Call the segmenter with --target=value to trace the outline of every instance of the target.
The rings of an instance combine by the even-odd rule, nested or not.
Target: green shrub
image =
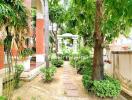
[[[119,95],[121,90],[121,87],[119,81],[107,76],[104,80],[96,81],[93,82],[93,90],[97,96],[104,97],[114,97]]]
[[[77,68],[77,72],[80,74],[82,74],[86,71],[84,70],[87,70],[87,66],[88,68],[92,66],[92,59],[88,57],[84,59],[80,59],[77,63],[76,68]]]
[[[92,84],[93,83],[91,75],[88,75],[84,74],[82,78],[82,82],[84,87],[86,88],[84,89],[91,90]]]
[[[52,66],[51,67],[47,67],[49,68],[45,67],[41,68],[40,70],[42,73],[44,77],[44,80],[47,81],[47,82],[52,80],[54,75],[56,71],[56,67]]]
[[[84,68],[82,70],[83,73],[82,82],[84,86],[87,90],[91,90],[92,84],[93,83],[92,78],[92,59],[90,58],[86,60],[85,63]]]
[[[63,60],[68,61],[69,61],[69,60],[71,53],[70,51],[63,49],[63,52],[61,56]]]
[[[90,51],[92,51],[88,48],[80,48],[80,49],[77,55],[74,54],[74,56],[73,54],[70,60],[70,64],[75,67],[76,65],[77,70],[82,70],[85,65],[87,65],[87,61],[88,61],[90,57],[91,59]]]
[[[0,100],[6,100],[8,99],[4,96],[0,96]]]
[[[82,74],[83,74],[84,69],[83,71],[83,69],[88,65],[86,65],[86,61],[82,60],[78,61],[76,66],[77,72],[77,73]]]
[[[85,57],[90,56],[91,50],[90,48],[84,47],[85,48],[80,48],[79,53],[80,58],[81,56]]]
[[[14,80],[15,80],[14,84],[14,88],[18,88],[19,87],[20,77],[21,74],[24,70],[24,66],[23,65],[19,65],[17,64],[13,67],[15,67],[15,71]]]
[[[70,62],[70,64],[74,67],[76,67],[77,63],[79,60],[79,58],[77,57],[71,57]]]
[[[52,59],[51,62],[51,64],[57,67],[61,67],[63,64],[63,60],[55,58],[56,59]]]

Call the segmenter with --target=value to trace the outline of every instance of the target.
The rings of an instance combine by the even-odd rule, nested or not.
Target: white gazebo
[[[73,52],[75,55],[78,51],[77,50],[77,45],[78,35],[74,35],[70,33],[66,33],[62,35],[57,35],[58,43],[58,54],[62,54],[62,39],[66,37],[69,37],[73,39]]]

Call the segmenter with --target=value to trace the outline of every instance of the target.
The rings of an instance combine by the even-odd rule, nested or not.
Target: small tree
[[[51,36],[52,40],[55,44],[56,52],[56,56],[58,51],[58,46],[57,35],[59,34],[58,30],[60,29],[63,30],[63,24],[65,19],[64,18],[65,12],[64,11],[64,7],[63,9],[62,5],[59,4],[59,0],[49,0],[49,17],[51,24],[52,28],[50,36]],[[54,30],[54,26],[52,25],[56,24],[56,30]]]
[[[6,87],[10,88],[7,94],[4,95],[7,95],[8,99],[12,98],[11,97],[11,96],[12,88],[11,90],[13,83],[12,85],[12,81],[10,81],[11,77],[11,71],[15,71],[11,68],[13,68],[12,64],[12,60],[11,60],[12,58],[10,53],[11,49],[12,40],[16,41],[18,48],[21,49],[22,45],[22,41],[23,41],[27,32],[24,31],[28,31],[28,12],[26,8],[23,4],[23,1],[21,0],[0,0],[0,22],[1,26],[0,27],[2,31],[2,33],[7,33],[7,36],[4,42],[4,45],[6,49],[7,55],[7,59],[8,67],[9,71],[5,74],[9,75],[8,79],[7,80],[11,83]]]

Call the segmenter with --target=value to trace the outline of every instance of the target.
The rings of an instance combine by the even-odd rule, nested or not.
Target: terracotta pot
[[[0,68],[1,70],[4,66],[4,46],[2,45],[0,45]]]

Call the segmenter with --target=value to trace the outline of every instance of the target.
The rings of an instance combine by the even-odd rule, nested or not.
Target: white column
[[[77,41],[78,37],[74,36],[76,37],[73,37],[73,53],[76,54],[77,52]]]
[[[4,78],[0,77],[0,96],[2,96],[3,90],[3,79]]]
[[[73,41],[73,52],[76,53],[77,53],[77,39],[74,38]]]
[[[62,54],[62,38],[59,37],[58,40],[58,54]]]
[[[36,54],[36,62],[45,62],[45,55],[43,54]]]

